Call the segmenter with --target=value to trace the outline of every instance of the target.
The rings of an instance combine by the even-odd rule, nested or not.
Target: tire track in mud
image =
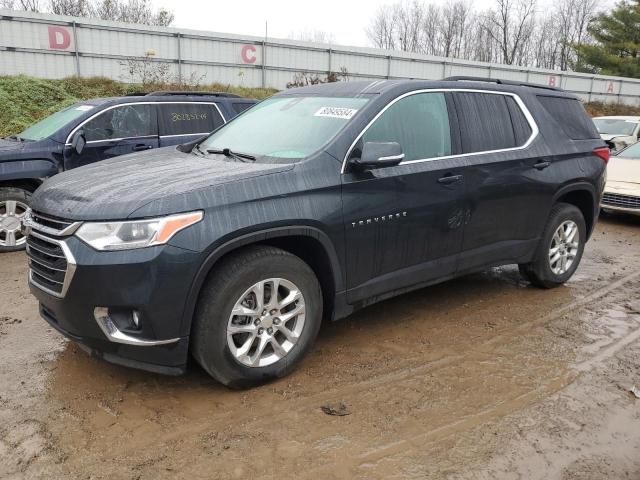
[[[369,392],[374,389],[388,386],[428,375],[446,367],[450,367],[460,364],[473,354],[482,354],[486,347],[500,343],[516,332],[526,331],[546,324],[604,297],[627,283],[640,278],[640,269],[590,292],[583,296],[567,304],[557,308],[540,317],[525,321],[515,326],[498,330],[495,335],[469,349],[469,354],[445,356],[427,363],[414,366],[402,366],[381,375],[344,386],[330,389],[282,403],[282,407],[276,407],[266,422],[264,418],[249,420],[248,424],[259,423],[263,428],[282,421],[294,411],[302,413],[310,408],[315,408],[327,401],[339,397],[343,398]],[[221,414],[208,417],[209,421],[203,424],[178,428],[158,439],[163,442],[176,440],[186,435],[197,435],[214,428],[219,421],[227,424],[237,413],[227,411]],[[513,409],[520,408],[519,398],[529,398],[529,393],[535,398],[539,398],[540,393],[547,395],[561,389],[576,378],[577,374],[565,376],[562,381],[556,378],[537,389],[506,401],[514,402]],[[407,363],[416,363],[422,359],[422,355],[415,355],[402,360]],[[247,423],[246,412],[237,412],[240,416],[239,420]],[[438,430],[446,431],[451,425],[438,426]],[[478,415],[486,415],[496,409],[488,409]],[[424,432],[420,435],[430,435],[430,432]]]
[[[571,370],[544,383],[536,388],[454,421],[425,432],[421,427],[415,428],[413,434],[403,439],[376,446],[358,455],[352,456],[347,453],[341,457],[339,464],[324,465],[309,469],[302,478],[331,478],[336,475],[352,476],[362,473],[362,469],[370,469],[386,459],[400,454],[405,455],[415,451],[424,450],[426,445],[441,441],[448,437],[471,429],[490,420],[508,415],[533,405],[539,401],[562,390],[575,381],[582,375],[613,356],[627,346],[640,339],[640,328],[634,328],[618,339],[613,341],[590,358],[572,366]],[[607,285],[589,292],[588,294],[541,317],[508,329],[509,333],[543,326],[563,316],[568,312],[578,309],[604,297],[611,292],[640,277],[640,271],[635,271]],[[479,345],[474,351],[482,351],[486,346],[498,343],[507,332],[503,332]]]

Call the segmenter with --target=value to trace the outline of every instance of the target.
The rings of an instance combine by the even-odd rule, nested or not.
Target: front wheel
[[[553,207],[547,224],[533,261],[529,263],[519,265],[520,273],[534,285],[543,288],[553,288],[563,284],[571,278],[578,266],[582,257],[587,238],[584,218],[580,210],[572,204],[558,203]]]
[[[28,209],[31,195],[28,191],[17,188],[0,188],[0,253],[16,251],[24,249],[26,244],[26,238],[21,231],[21,221]]]
[[[193,354],[197,361],[212,377],[231,388],[245,388],[261,384],[289,373],[310,349],[318,333],[322,316],[322,294],[318,280],[309,266],[299,258],[283,250],[266,246],[256,246],[245,249],[223,260],[203,288],[196,312],[192,338]]]

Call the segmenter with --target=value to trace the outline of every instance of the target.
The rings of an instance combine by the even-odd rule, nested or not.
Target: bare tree
[[[549,8],[536,13],[536,0],[495,0],[494,8],[483,11],[475,10],[469,0],[449,0],[441,6],[427,2],[433,0],[399,0],[395,3],[383,6],[378,9],[366,30],[369,41],[376,47],[488,62],[495,62],[518,65],[527,65],[552,69],[569,69],[574,64],[576,55],[573,46],[588,39],[587,27],[594,18],[599,0],[559,0]]]
[[[40,1],[38,0],[18,0],[16,4],[19,8],[21,10],[35,12],[39,12],[40,10]]]
[[[336,42],[335,36],[332,33],[320,30],[310,29],[305,29],[295,32],[291,32],[288,37],[290,39],[317,43],[332,44]]]
[[[48,4],[44,11],[50,13],[83,17],[91,17],[109,20],[160,26],[168,26],[174,21],[174,14],[169,10],[162,8],[155,10],[150,0],[47,0]],[[0,8],[6,8],[15,10],[32,11],[36,12],[40,11],[40,0],[0,0]]]
[[[91,10],[91,6],[88,0],[50,0],[50,9],[51,13],[62,15],[66,15],[80,17],[85,17],[90,16]]]
[[[523,48],[526,42],[528,42],[533,32],[535,10],[536,4],[535,0],[496,0],[497,8],[490,11],[488,19],[488,32],[491,38],[498,44],[502,54],[502,63],[509,64],[519,63],[522,57]]]
[[[153,10],[150,0],[97,0],[92,10],[95,17],[105,20],[119,21],[131,23],[136,23],[149,25],[166,26],[170,25],[174,19],[173,13],[167,10],[162,8],[157,11]]]

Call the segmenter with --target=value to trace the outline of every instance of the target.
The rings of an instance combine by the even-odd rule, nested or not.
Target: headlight
[[[204,213],[200,211],[152,219],[120,222],[108,222],[84,223],[76,233],[78,237],[96,250],[105,251],[136,249],[165,244],[179,231],[202,220]]]

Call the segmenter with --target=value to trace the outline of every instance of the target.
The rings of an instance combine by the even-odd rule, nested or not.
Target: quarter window
[[[159,121],[160,135],[164,136],[179,135],[208,134],[223,124],[224,122],[215,105],[211,104],[191,103],[185,103],[175,104],[159,104]]]
[[[392,104],[366,131],[352,153],[352,157],[359,157],[364,142],[396,142],[400,144],[405,156],[405,161],[424,159],[446,156],[451,154],[451,141],[449,119],[444,93],[421,93],[407,96]]]
[[[152,136],[157,134],[157,131],[153,105],[124,105],[106,111],[87,123],[83,126],[85,137],[87,141],[98,141],[119,139]]]

